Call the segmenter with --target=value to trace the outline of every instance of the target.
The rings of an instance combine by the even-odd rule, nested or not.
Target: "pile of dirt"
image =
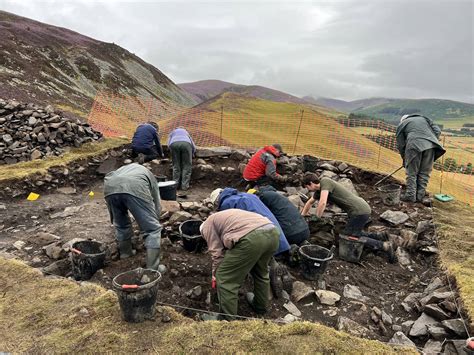
[[[0,164],[13,164],[18,162],[39,159],[44,157],[61,155],[67,147],[79,147],[84,143],[96,141],[102,138],[102,133],[94,130],[88,124],[76,119],[64,117],[51,106],[41,107],[31,103],[20,103],[14,100],[7,101],[0,99]]]
[[[341,259],[337,250],[326,271],[318,281],[306,280],[298,265],[288,266],[293,282],[292,292],[279,298],[273,298],[267,318],[288,322],[303,320],[320,323],[363,337],[388,342],[439,350],[444,340],[456,348],[463,336],[460,317],[454,305],[458,302],[458,293],[450,289],[446,278],[438,267],[435,231],[433,227],[431,207],[422,204],[402,203],[397,206],[385,206],[379,191],[372,185],[381,177],[377,174],[360,170],[341,162],[313,159],[311,170],[339,181],[355,191],[373,207],[369,230],[386,231],[397,246],[398,264],[389,264],[384,254],[364,251],[360,263],[350,263]],[[107,264],[89,280],[111,289],[112,278],[120,273],[144,265],[144,252],[143,241],[137,228],[132,242],[138,253],[129,259],[119,260],[113,228],[110,224],[107,209],[100,193],[103,187],[102,176],[109,170],[131,162],[126,150],[112,152],[96,160],[81,162],[81,166],[89,166],[86,180],[77,173],[77,168],[69,167],[71,179],[68,183],[79,182],[85,185],[75,184],[73,190],[66,186],[43,195],[40,200],[27,204],[19,200],[2,201],[5,207],[0,252],[11,257],[19,258],[48,275],[71,276],[71,267],[68,253],[72,240],[95,239],[108,246]],[[198,150],[198,159],[194,160],[191,188],[187,195],[162,204],[162,262],[167,268],[160,283],[157,300],[161,304],[172,305],[185,316],[196,318],[200,311],[218,311],[216,296],[210,281],[211,259],[205,249],[198,252],[187,252],[177,231],[180,223],[188,219],[205,219],[213,209],[208,200],[209,193],[216,187],[233,187],[243,190],[245,186],[239,171],[249,156],[248,152],[221,147]],[[279,171],[291,177],[288,184],[279,188],[295,205],[301,206],[307,191],[299,186],[299,179],[309,167],[304,157],[281,157],[278,166]],[[330,223],[321,225],[310,222],[312,244],[338,246],[340,231],[348,217],[336,207],[329,205],[325,217]],[[245,292],[252,290],[252,281],[249,277],[239,295],[239,315],[257,317],[245,301]],[[145,164],[156,175],[165,175],[171,179],[171,163],[163,159]],[[89,190],[95,192],[95,198],[88,197]]]

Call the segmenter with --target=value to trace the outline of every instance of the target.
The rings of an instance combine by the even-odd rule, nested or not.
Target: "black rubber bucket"
[[[315,157],[308,155],[304,155],[303,158],[303,172],[314,172],[317,170],[318,166],[318,159]]]
[[[350,236],[343,235],[339,235],[339,257],[345,261],[357,263],[359,261],[363,251],[364,243],[359,240],[359,238]]]
[[[314,281],[319,279],[321,275],[325,272],[329,260],[333,259],[333,252],[326,248],[316,245],[305,245],[300,247],[299,251],[301,258],[301,268],[305,279],[312,280]]]
[[[179,230],[180,236],[182,240],[184,249],[190,252],[194,252],[198,253],[203,249],[205,242],[201,235],[200,227],[203,221],[199,220],[187,220],[179,225]]]
[[[170,180],[171,181],[159,182],[158,184],[159,188],[160,198],[163,200],[167,200],[176,201],[177,183],[176,181]]]
[[[161,274],[157,271],[149,269],[138,268],[133,270],[122,273],[116,276],[113,280],[113,287],[117,294],[122,314],[122,319],[127,322],[137,323],[153,319],[155,314],[155,306],[157,295],[159,282],[161,278]]]
[[[96,241],[84,240],[86,241],[80,241],[73,244],[71,250],[71,259],[73,275],[76,280],[89,280],[95,273],[99,269],[103,268],[105,262],[106,248],[104,244]]]
[[[167,176],[163,175],[155,175],[155,177],[158,183],[159,182],[163,182],[167,181]]]
[[[381,197],[384,204],[390,206],[398,206],[400,203],[401,190],[401,186],[396,184],[388,184],[390,185],[386,185],[379,187],[379,193]]]

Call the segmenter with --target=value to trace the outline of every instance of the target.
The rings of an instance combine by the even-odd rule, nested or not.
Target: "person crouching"
[[[212,214],[201,226],[201,234],[206,241],[212,258],[212,280],[216,282],[221,316],[204,315],[202,320],[232,320],[238,311],[238,292],[249,272],[252,276],[254,281],[254,293],[247,294],[247,300],[257,313],[265,313],[267,308],[270,286],[268,265],[279,244],[279,231],[267,218],[255,213],[237,209],[230,209]]]

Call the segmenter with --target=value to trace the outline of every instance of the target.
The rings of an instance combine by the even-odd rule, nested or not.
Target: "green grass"
[[[36,174],[45,174],[50,167],[55,166],[63,166],[73,161],[104,153],[108,150],[121,146],[129,142],[127,139],[119,138],[108,138],[100,142],[88,143],[83,145],[79,148],[74,148],[60,156],[56,157],[52,157],[13,164],[0,166],[0,181],[14,180],[23,178],[29,175]]]
[[[456,201],[443,203],[435,200],[434,207],[434,214],[440,250],[440,257],[442,266],[446,268],[449,273],[455,277],[465,307],[472,319],[474,319],[474,286],[473,282],[474,278],[474,207]]]
[[[81,284],[67,279],[45,279],[38,270],[29,267],[21,262],[13,260],[6,260],[0,257],[0,267],[2,274],[0,285],[2,292],[0,299],[0,349],[5,352],[28,353],[156,353],[164,354],[211,353],[302,353],[310,354],[323,353],[356,354],[374,353],[381,354],[394,354],[400,352],[415,354],[415,350],[405,349],[396,350],[385,344],[376,341],[357,338],[322,325],[305,322],[299,322],[284,326],[262,321],[214,322],[195,322],[178,314],[172,309],[159,307],[157,311],[166,312],[170,315],[171,323],[162,323],[158,315],[157,320],[136,324],[121,321],[117,295],[112,291],[107,291],[99,286],[88,283]],[[85,307],[90,315],[84,317],[79,311]]]
[[[443,125],[443,128],[454,129],[458,129],[462,128],[463,124],[468,123],[474,123],[474,116],[467,116],[469,117],[457,118],[448,118],[436,119],[435,122]]]

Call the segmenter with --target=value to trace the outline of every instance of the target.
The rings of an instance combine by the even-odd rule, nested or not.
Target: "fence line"
[[[343,161],[367,170],[386,174],[401,166],[402,162],[397,150],[395,137],[396,127],[379,120],[364,120],[328,117],[315,110],[307,108],[279,114],[249,113],[237,108],[211,104],[206,107],[199,105],[192,108],[166,106],[157,99],[118,95],[101,91],[96,97],[88,118],[89,123],[106,136],[132,136],[138,124],[148,121],[156,121],[160,126],[160,137],[164,144],[170,131],[179,126],[185,127],[199,146],[213,146],[226,145],[238,148],[257,148],[267,144],[280,143],[286,151],[299,155],[308,154],[330,160]],[[458,137],[443,135],[441,141],[447,150],[445,156],[436,162],[430,181],[429,190],[434,193],[446,193],[472,205],[474,201],[474,181],[472,164],[474,164],[474,143],[467,142],[466,147],[460,145]],[[405,174],[401,171],[394,176],[403,181]]]

